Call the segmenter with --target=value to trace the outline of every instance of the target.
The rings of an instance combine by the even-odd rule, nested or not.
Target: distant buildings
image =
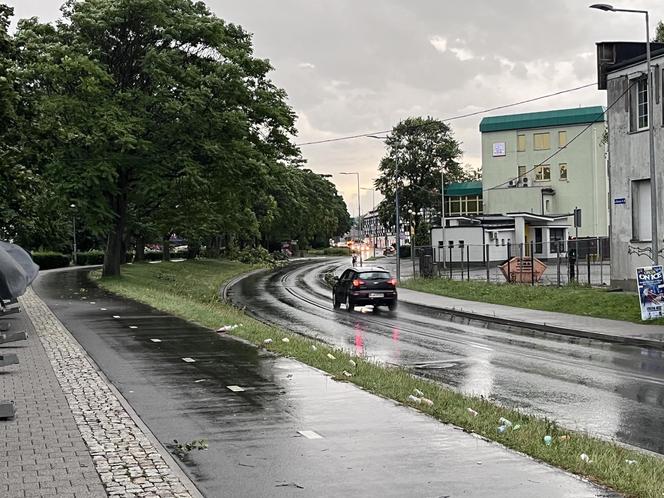
[[[604,139],[605,130],[604,111],[602,107],[577,108],[488,117],[483,119],[480,124],[482,139],[482,169],[484,213],[502,214],[519,212],[558,217],[572,214],[576,207],[582,209],[582,225],[579,230],[579,236],[608,236],[608,186]],[[526,237],[535,237],[533,230],[527,230]]]
[[[654,102],[648,102],[648,82],[646,76],[645,43],[605,42],[597,44],[598,70],[598,88],[607,90],[608,118],[609,170],[611,202],[611,281],[612,285],[632,290],[636,288],[636,267],[651,265],[651,260],[644,252],[650,250],[652,239],[651,204],[649,158],[648,107],[654,105],[656,179],[659,195],[657,210],[660,248],[664,248],[662,237],[664,226],[663,192],[664,176],[662,169],[664,158],[664,97],[663,93],[664,77],[664,44],[651,43],[655,86],[654,91]]]

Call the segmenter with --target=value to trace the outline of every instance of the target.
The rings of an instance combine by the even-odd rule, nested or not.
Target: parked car
[[[386,248],[385,248],[383,252],[383,255],[388,256],[396,254],[396,250],[394,247],[390,246]]]
[[[335,277],[332,295],[334,309],[339,309],[343,302],[346,306],[347,311],[352,311],[355,306],[369,305],[378,306],[387,306],[391,311],[397,308],[397,282],[386,269],[379,267],[362,267],[360,268],[350,268],[344,271],[340,277]]]

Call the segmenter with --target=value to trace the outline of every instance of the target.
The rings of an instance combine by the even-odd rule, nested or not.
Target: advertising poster
[[[648,320],[664,316],[662,309],[664,305],[664,279],[662,271],[662,266],[652,266],[648,267],[637,268],[637,280],[641,311],[641,316],[642,320]]]

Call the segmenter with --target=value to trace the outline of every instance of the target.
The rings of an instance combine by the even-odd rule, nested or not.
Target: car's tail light
[[[366,282],[360,279],[354,279],[352,282],[353,287],[359,287],[365,283]]]
[[[392,278],[388,280],[388,284],[389,284],[395,287],[397,286],[397,282],[396,278]]]

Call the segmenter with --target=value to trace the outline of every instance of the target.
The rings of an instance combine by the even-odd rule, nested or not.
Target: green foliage
[[[660,20],[657,25],[656,28],[656,32],[654,41],[657,42],[664,43],[664,22]]]
[[[173,440],[173,442],[170,446],[171,451],[181,460],[186,459],[187,455],[193,450],[208,450],[208,444],[207,440],[203,439],[199,439],[184,443],[182,443],[177,440]]]
[[[54,252],[35,252],[31,254],[33,260],[40,268],[40,270],[45,270],[70,266],[70,256],[65,254]]]
[[[400,210],[402,214],[411,210],[417,213],[423,208],[439,207],[441,202],[440,187],[442,170],[444,174],[445,185],[455,182],[464,181],[472,174],[467,172],[460,166],[459,159],[462,153],[459,142],[454,138],[451,128],[444,122],[432,118],[413,117],[405,120],[396,125],[386,140],[387,154],[381,161],[379,167],[380,175],[374,184],[385,197],[378,207],[381,222],[388,227],[395,224],[395,192],[398,184],[400,200]],[[419,225],[421,214],[415,214],[415,225]]]
[[[311,249],[307,250],[307,254],[310,255],[335,256],[350,256],[351,253],[349,247],[328,247],[321,249]]]
[[[641,323],[638,295],[631,293],[617,293],[575,285],[562,287],[546,286],[535,286],[519,284],[501,284],[476,281],[466,282],[451,280],[443,278],[423,279],[418,278],[402,282],[402,286],[411,289],[456,298],[482,302],[579,315]],[[645,323],[653,325],[664,325],[664,319],[657,319]]]
[[[98,265],[103,263],[104,255],[104,251],[93,250],[92,251],[82,252],[77,252],[77,264],[82,266],[89,265]]]

